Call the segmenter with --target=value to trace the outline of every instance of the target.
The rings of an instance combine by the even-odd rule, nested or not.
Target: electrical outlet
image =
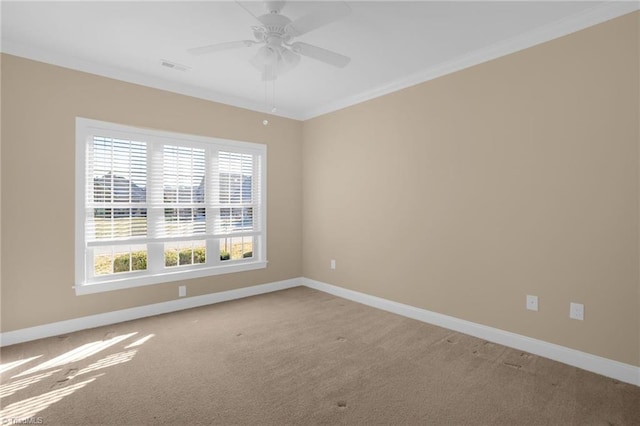
[[[573,319],[580,320],[584,320],[584,306],[583,304],[571,302],[570,305],[570,318]]]
[[[534,311],[538,311],[538,297],[533,295],[527,295],[526,298],[526,309]]]
[[[185,297],[186,295],[186,287],[185,285],[181,285],[180,287],[179,285],[179,297]]]
[[[336,263],[335,259],[331,259],[330,266],[331,269],[336,269]]]

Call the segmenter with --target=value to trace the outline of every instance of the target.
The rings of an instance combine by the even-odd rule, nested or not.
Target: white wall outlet
[[[584,320],[584,305],[579,303],[575,303],[571,302],[570,305],[570,318],[578,320]]]
[[[180,287],[179,285],[179,297],[185,297],[186,295],[186,287],[185,285],[181,285]]]
[[[331,259],[330,264],[330,268],[332,269],[336,269],[336,263],[335,259]]]
[[[527,295],[526,298],[526,309],[534,311],[538,311],[538,297],[533,295]]]

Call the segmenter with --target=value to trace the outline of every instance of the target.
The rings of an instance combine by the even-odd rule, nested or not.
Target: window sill
[[[82,284],[74,286],[76,296],[139,287],[156,284],[170,282],[176,282],[191,279],[253,270],[266,268],[268,262],[264,261],[257,261],[255,262],[245,262],[213,267],[201,268],[185,271],[178,271],[164,272],[160,274],[135,277],[130,275],[121,278],[105,281]]]

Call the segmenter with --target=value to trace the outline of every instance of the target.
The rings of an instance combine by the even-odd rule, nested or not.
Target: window
[[[266,268],[266,145],[224,140],[136,128],[81,118],[76,119],[76,294],[84,294],[212,275]]]

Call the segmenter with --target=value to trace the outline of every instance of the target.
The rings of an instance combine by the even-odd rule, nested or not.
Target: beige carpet
[[[640,425],[640,388],[502,346],[391,314],[302,287],[270,294],[109,326],[2,348],[2,366],[15,366],[1,374],[2,424],[19,417],[49,425],[141,424],[238,425],[388,424],[399,425]],[[21,366],[9,363],[28,359]]]

